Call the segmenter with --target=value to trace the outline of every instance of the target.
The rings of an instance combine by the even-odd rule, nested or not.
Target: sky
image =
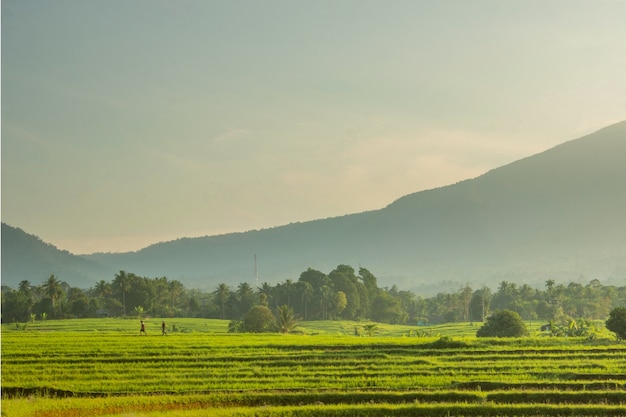
[[[1,32],[2,121],[1,130],[1,220],[75,254],[134,251],[160,241],[259,229],[383,208],[403,195],[455,183],[592,132],[626,118],[626,1],[520,1],[332,0],[307,1],[279,0],[180,0],[76,0],[30,1],[3,0]]]

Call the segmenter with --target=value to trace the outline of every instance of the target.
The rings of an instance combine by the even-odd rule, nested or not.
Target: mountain
[[[301,272],[310,267],[327,273],[340,264],[366,267],[378,277],[380,286],[397,285],[401,288],[429,292],[457,289],[467,282],[475,286],[486,284],[492,286],[503,280],[543,286],[546,279],[561,281],[600,279],[604,282],[623,281],[626,277],[626,164],[622,161],[626,151],[626,122],[621,122],[579,139],[567,142],[541,153],[495,169],[479,177],[444,187],[410,194],[379,210],[247,232],[197,238],[186,238],[155,244],[136,252],[88,255],[83,258],[113,271],[124,270],[151,277],[160,276],[181,280],[186,286],[213,289],[220,281],[232,284],[255,281],[255,255],[258,261],[259,281],[278,282],[288,278],[296,280]]]
[[[39,285],[52,274],[74,286],[89,287],[93,283],[101,279],[110,280],[113,271],[92,260],[75,255],[67,251],[63,251],[48,243],[43,242],[39,237],[25,232],[21,229],[2,223],[1,228],[2,257],[1,268],[2,284],[14,288],[23,280],[27,280],[35,285]]]

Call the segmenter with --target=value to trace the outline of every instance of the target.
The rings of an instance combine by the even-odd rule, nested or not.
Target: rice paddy
[[[617,416],[626,414],[626,346],[605,338],[591,342],[583,339],[534,337],[517,339],[478,339],[472,336],[477,327],[468,324],[430,329],[419,334],[415,328],[381,325],[374,336],[355,336],[354,328],[359,323],[337,322],[325,327],[322,323],[306,323],[293,335],[263,334],[230,334],[226,332],[228,323],[220,320],[181,319],[169,325],[170,333],[161,337],[160,320],[147,321],[148,336],[140,336],[137,320],[95,319],[37,322],[22,328],[2,325],[2,414],[8,416],[183,416],[209,415],[224,416],[415,416],[472,416],[481,415],[504,416]]]

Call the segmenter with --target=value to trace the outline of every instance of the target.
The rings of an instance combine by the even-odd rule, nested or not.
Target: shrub
[[[428,344],[428,346],[437,349],[448,349],[448,348],[452,349],[468,347],[469,346],[466,342],[460,341],[455,340],[448,336],[444,336],[439,338],[438,340],[432,343]]]
[[[231,320],[228,325],[228,332],[231,333],[238,333],[243,332],[243,325],[241,321],[239,320]]]
[[[276,327],[276,320],[271,310],[267,306],[261,305],[255,305],[246,314],[243,319],[243,329],[245,332],[260,333],[273,331]]]
[[[610,313],[609,318],[605,324],[607,329],[615,333],[619,339],[626,340],[626,307],[618,307],[613,309]]]
[[[517,312],[509,310],[503,310],[503,311],[495,313],[487,318],[487,322],[478,330],[476,336],[479,337],[520,337],[528,335],[528,331],[523,321]]]

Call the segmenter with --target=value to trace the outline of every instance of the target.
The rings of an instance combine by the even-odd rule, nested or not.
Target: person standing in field
[[[162,335],[165,335],[166,333],[166,325],[165,321],[162,321],[161,328],[162,326]]]
[[[142,319],[141,323],[140,334],[139,333],[140,337],[142,334],[147,336],[147,333],[146,333],[144,321]]]

